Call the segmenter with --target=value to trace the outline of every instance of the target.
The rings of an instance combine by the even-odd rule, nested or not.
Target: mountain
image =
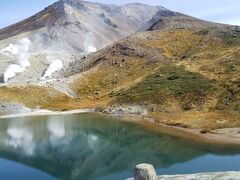
[[[89,68],[79,75],[74,76],[74,80],[71,84],[71,88],[79,95],[80,99],[77,106],[82,107],[98,107],[102,111],[110,113],[134,112],[139,113],[144,113],[147,109],[149,117],[153,117],[159,122],[176,126],[208,130],[229,127],[239,127],[239,101],[240,93],[239,68],[240,28],[235,26],[222,25],[216,24],[209,27],[205,26],[192,26],[182,23],[187,27],[181,28],[169,27],[172,23],[165,28],[158,30],[139,33],[124,39],[96,53],[89,56],[85,61]]]
[[[58,74],[54,76],[54,72],[66,67],[71,67],[74,63],[79,61],[88,54],[104,47],[120,39],[136,32],[156,14],[160,12],[170,13],[172,12],[162,7],[154,7],[142,4],[128,4],[123,6],[107,5],[87,2],[79,0],[61,0],[48,7],[42,11],[31,17],[18,23],[0,30],[0,58],[1,62],[0,67],[1,72],[0,76],[5,76],[5,81],[10,83],[25,82],[36,82],[48,79],[61,78],[62,76]],[[74,75],[70,72],[65,72],[65,76]],[[16,73],[10,73],[14,71]]]
[[[3,84],[0,90],[2,106],[0,110],[4,113],[10,113],[18,111],[34,109],[38,108],[56,110],[65,110],[83,108],[93,108],[108,113],[129,113],[147,115],[153,117],[156,121],[170,125],[190,128],[203,129],[203,132],[215,129],[236,127],[240,126],[239,118],[240,108],[239,100],[240,96],[240,65],[239,61],[240,55],[240,27],[214,23],[205,21],[179,13],[170,11],[162,7],[155,7],[139,4],[130,4],[122,6],[105,5],[79,1],[60,1],[34,17],[42,17],[43,12],[48,12],[64,4],[64,13],[53,13],[57,20],[45,17],[48,26],[40,27],[36,29],[3,39],[0,44],[7,44],[16,39],[22,39],[15,44],[7,46],[0,57],[1,61],[9,55],[4,52],[12,49],[13,54],[18,55],[18,51],[32,53],[17,57],[25,64],[31,63],[24,70]],[[76,19],[87,31],[77,28]],[[10,27],[21,26],[30,20],[26,20]],[[47,56],[55,60],[49,65]],[[45,45],[41,43],[43,37],[46,38]],[[94,37],[95,40],[90,42],[88,37]],[[87,42],[87,49],[91,47],[89,51],[83,48]],[[14,50],[16,44],[22,48]],[[14,58],[7,61],[13,63]],[[50,78],[44,76],[49,73]],[[1,62],[1,67],[6,66]]]

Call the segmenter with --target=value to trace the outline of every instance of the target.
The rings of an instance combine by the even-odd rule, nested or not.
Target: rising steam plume
[[[29,56],[29,48],[31,44],[31,40],[30,42],[29,38],[23,38],[15,44],[12,44],[12,43],[8,46],[0,50],[0,52],[15,59],[16,58],[15,62],[16,62],[15,64],[11,64],[6,70],[4,74],[4,80],[5,82],[9,81],[9,79],[13,78],[18,73],[25,71],[27,67],[31,65],[29,61],[28,62]]]

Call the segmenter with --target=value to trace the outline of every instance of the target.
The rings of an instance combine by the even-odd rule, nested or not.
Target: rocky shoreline
[[[119,118],[122,120],[139,124],[154,131],[174,136],[185,138],[191,140],[199,141],[201,142],[214,144],[227,145],[240,145],[240,127],[232,128],[226,128],[218,129],[207,132],[203,132],[202,129],[193,129],[185,127],[174,126],[165,124],[163,123],[157,122],[155,118],[148,115],[147,110],[140,106],[135,106],[137,107],[132,106],[124,107],[118,106],[120,107],[109,107],[103,110],[95,110],[97,111],[108,115],[111,116]]]
[[[115,116],[121,116],[122,120],[139,124],[145,127],[157,132],[162,133],[173,136],[185,138],[186,139],[193,140],[205,143],[224,145],[240,145],[240,128],[230,128],[218,129],[210,132],[204,133],[203,134],[201,129],[194,129],[186,128],[175,126],[168,125],[161,123],[156,123],[155,119],[151,117],[147,116],[133,115],[112,115]]]

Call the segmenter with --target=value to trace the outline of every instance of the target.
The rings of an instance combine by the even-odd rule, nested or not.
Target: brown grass
[[[101,60],[96,59],[92,66],[87,70],[79,75],[70,87],[79,95],[79,99],[73,99],[51,88],[31,86],[10,88],[0,88],[1,100],[9,102],[21,102],[29,107],[37,107],[58,110],[66,110],[80,108],[87,108],[104,107],[112,105],[127,105],[132,104],[143,105],[153,113],[149,114],[160,122],[171,125],[193,128],[200,128],[207,131],[213,129],[228,127],[240,127],[240,120],[239,116],[240,108],[240,44],[232,37],[226,41],[226,35],[223,37],[221,33],[210,30],[206,33],[199,32],[194,30],[179,29],[177,30],[168,30],[153,32],[149,32],[140,36],[146,36],[146,38],[140,42],[133,39],[131,44],[134,48],[132,49],[126,48],[126,42],[122,42],[123,46],[114,46],[100,53]],[[228,43],[234,41],[234,45]]]
[[[41,87],[37,86],[24,86],[20,87],[1,87],[0,90],[1,97],[0,98],[2,102],[9,102],[22,103],[28,107],[31,108],[37,108],[35,107],[51,109],[51,105],[54,104],[58,105],[58,109],[61,109],[61,105],[62,106],[67,102],[72,102],[73,100],[64,94],[57,91],[52,88]]]
[[[196,129],[200,129],[208,131],[216,129],[240,127],[239,114],[237,113],[232,112],[228,111],[210,111],[212,112],[204,111],[199,111],[201,112],[194,111],[190,111],[188,112],[184,112],[175,114],[173,113],[160,113],[154,112],[156,113],[151,113],[150,116],[154,117],[157,121],[168,125],[184,127]]]

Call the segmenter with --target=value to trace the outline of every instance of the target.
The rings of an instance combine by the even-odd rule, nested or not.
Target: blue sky
[[[139,2],[152,5],[160,5],[165,7],[171,10],[173,10],[190,15],[206,20],[236,25],[240,25],[240,12],[239,14],[240,6],[240,0],[89,0],[91,1],[110,4],[116,4],[118,5],[133,2]],[[0,28],[2,28],[26,18],[36,13],[57,0],[0,0]]]

